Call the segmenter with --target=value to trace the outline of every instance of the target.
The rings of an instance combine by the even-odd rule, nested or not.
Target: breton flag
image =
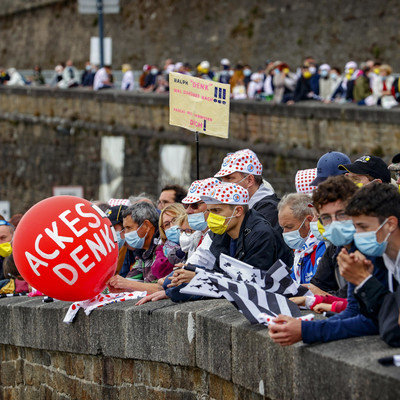
[[[300,285],[291,278],[287,267],[280,259],[267,271],[260,270],[226,255],[220,254],[220,265],[226,275],[198,268],[196,270],[196,275],[187,286],[179,291],[183,293],[216,298],[224,297],[228,300],[252,323],[262,323],[268,326],[272,318],[281,314],[301,318],[300,308],[288,299],[288,297],[301,296],[308,294],[308,289]]]
[[[309,290],[292,279],[288,268],[284,262],[278,259],[267,271],[254,268],[250,265],[235,259],[225,254],[220,254],[220,267],[233,279],[239,282],[252,283],[256,284],[266,291],[273,293],[278,293],[287,297],[304,296],[313,294]]]
[[[280,294],[267,292],[257,285],[253,283],[235,282],[224,277],[215,277],[210,276],[210,280],[223,296],[228,300],[253,324],[264,322],[259,319],[259,315],[264,313],[271,317],[275,317],[281,314],[294,317],[300,317],[301,313],[299,307],[284,296]]]

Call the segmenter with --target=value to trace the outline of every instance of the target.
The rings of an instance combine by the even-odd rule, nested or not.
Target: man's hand
[[[171,287],[178,286],[184,283],[188,283],[192,280],[195,275],[195,272],[186,270],[181,268],[176,270],[171,278],[170,277],[171,283],[166,287]]]
[[[292,297],[288,300],[290,300],[299,306],[305,306],[305,302],[306,298],[305,296],[298,296],[296,297]]]
[[[292,317],[280,315],[272,321],[276,323],[268,326],[270,336],[274,342],[279,344],[282,346],[286,346],[291,345],[298,342],[302,340],[301,331],[301,320]]]
[[[123,277],[119,275],[115,275],[109,280],[107,284],[109,289],[111,293],[115,293],[127,291],[134,291],[131,287],[132,280],[124,278]]]
[[[373,265],[371,261],[366,259],[366,257],[361,253],[358,250],[353,253],[349,254],[345,248],[343,248],[337,257],[339,268],[340,273],[347,281],[352,283],[357,286],[372,274],[373,269]]]
[[[322,290],[318,287],[311,283],[307,283],[309,284],[303,284],[301,285],[307,288],[315,295],[315,294],[325,296],[330,294]]]
[[[168,297],[165,292],[165,290],[161,290],[153,293],[139,300],[135,305],[141,305],[146,303],[150,301],[157,301],[163,299],[168,299]]]
[[[317,313],[328,312],[330,312],[332,309],[332,304],[322,303],[320,303],[313,307],[313,311]]]

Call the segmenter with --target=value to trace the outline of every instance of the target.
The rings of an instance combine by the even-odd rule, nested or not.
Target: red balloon
[[[71,196],[56,196],[41,201],[32,207],[22,218],[15,232],[13,243],[13,254],[16,265],[23,278],[32,286],[43,293],[56,299],[67,301],[79,301],[89,299],[103,291],[108,280],[115,274],[118,258],[118,246],[115,232],[110,221],[100,209],[85,199]]]

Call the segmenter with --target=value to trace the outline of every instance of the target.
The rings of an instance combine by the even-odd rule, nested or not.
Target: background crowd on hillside
[[[248,99],[265,101],[277,104],[292,104],[296,102],[311,100],[327,103],[352,103],[362,106],[379,106],[390,108],[397,106],[400,101],[400,88],[398,76],[394,75],[391,66],[378,60],[367,60],[360,63],[349,61],[344,66],[330,65],[325,62],[318,62],[312,57],[306,57],[300,66],[293,68],[283,61],[267,60],[264,66],[255,67],[241,62],[234,65],[226,58],[221,59],[219,66],[211,66],[210,61],[204,60],[193,66],[188,63],[178,62],[168,59],[161,66],[145,64],[140,72],[132,70],[130,63],[121,65],[122,78],[117,87],[111,66],[97,67],[88,61],[80,72],[70,60],[56,66],[51,80],[46,83],[40,66],[35,66],[32,74],[26,77],[14,68],[5,69],[0,67],[0,84],[15,86],[31,85],[36,86],[48,85],[52,87],[64,89],[83,87],[98,90],[114,88],[129,91],[164,93],[169,91],[168,77],[170,72],[185,74],[230,85],[232,99],[241,100]]]

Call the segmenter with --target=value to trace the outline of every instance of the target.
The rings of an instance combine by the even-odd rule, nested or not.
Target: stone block
[[[293,355],[293,347],[282,348],[271,341],[268,335],[268,330],[265,326],[259,325],[251,325],[247,322],[232,328],[232,378],[233,382],[254,392],[272,399],[291,399],[293,387],[292,373]]]
[[[231,380],[232,366],[232,355],[231,350],[232,336],[232,327],[243,323],[244,317],[231,305],[225,300],[210,300],[210,304],[214,305],[197,313],[196,318],[196,329],[197,333],[196,340],[196,365],[200,368],[219,376],[227,380]]]

